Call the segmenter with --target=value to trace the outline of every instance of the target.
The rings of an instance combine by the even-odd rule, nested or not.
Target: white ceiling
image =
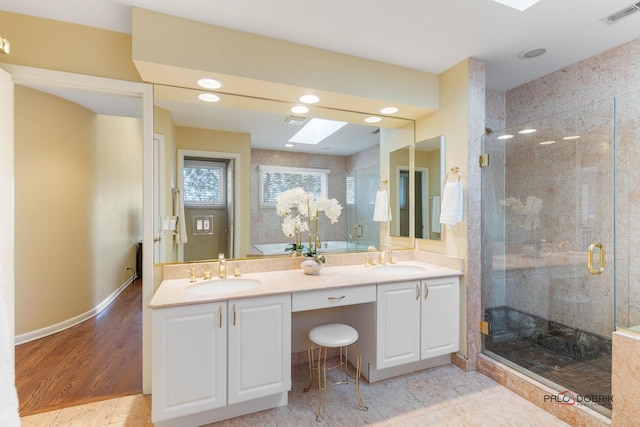
[[[603,18],[635,3],[631,0],[542,0],[525,11],[521,12],[490,0],[403,0],[394,2],[379,0],[327,0],[312,2],[301,0],[52,0],[0,0],[0,10],[21,13],[130,33],[131,5],[176,16],[334,51],[438,74],[468,57],[480,58],[486,62],[487,87],[504,91],[640,37],[640,11],[611,25],[604,22]],[[545,47],[548,53],[537,58],[521,59],[518,54],[533,47]]]

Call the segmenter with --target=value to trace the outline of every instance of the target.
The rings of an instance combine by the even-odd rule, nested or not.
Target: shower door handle
[[[605,262],[605,250],[602,244],[598,242],[594,242],[589,246],[588,251],[588,261],[587,259],[588,269],[589,273],[593,275],[599,275],[604,272]],[[600,250],[600,255],[599,268],[595,269],[593,266],[593,252],[596,248]]]
[[[363,232],[364,228],[362,224],[356,224],[354,227],[354,233],[356,238],[360,238],[363,237]]]

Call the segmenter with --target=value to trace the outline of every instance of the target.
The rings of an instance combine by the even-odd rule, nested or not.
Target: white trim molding
[[[61,322],[33,331],[22,334],[15,337],[15,344],[18,345],[32,341],[63,331],[87,320],[99,314],[113,302],[118,296],[122,292],[137,278],[135,274],[130,278],[105,299],[93,308],[79,315]]]

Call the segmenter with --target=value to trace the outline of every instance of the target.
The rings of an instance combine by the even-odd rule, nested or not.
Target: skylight
[[[288,141],[291,142],[309,144],[317,144],[347,124],[347,122],[336,121],[323,119],[313,118]]]
[[[527,9],[538,2],[540,0],[493,0],[499,3],[518,10],[523,11]]]

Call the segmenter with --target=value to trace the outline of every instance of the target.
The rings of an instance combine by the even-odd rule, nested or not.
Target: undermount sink
[[[404,275],[413,274],[424,273],[428,271],[427,269],[419,266],[407,265],[389,264],[373,267],[373,270],[381,273],[390,274]]]
[[[214,279],[205,281],[191,285],[187,288],[187,291],[193,293],[211,295],[216,295],[237,292],[253,289],[261,284],[258,280],[242,278],[229,278],[225,279]]]

